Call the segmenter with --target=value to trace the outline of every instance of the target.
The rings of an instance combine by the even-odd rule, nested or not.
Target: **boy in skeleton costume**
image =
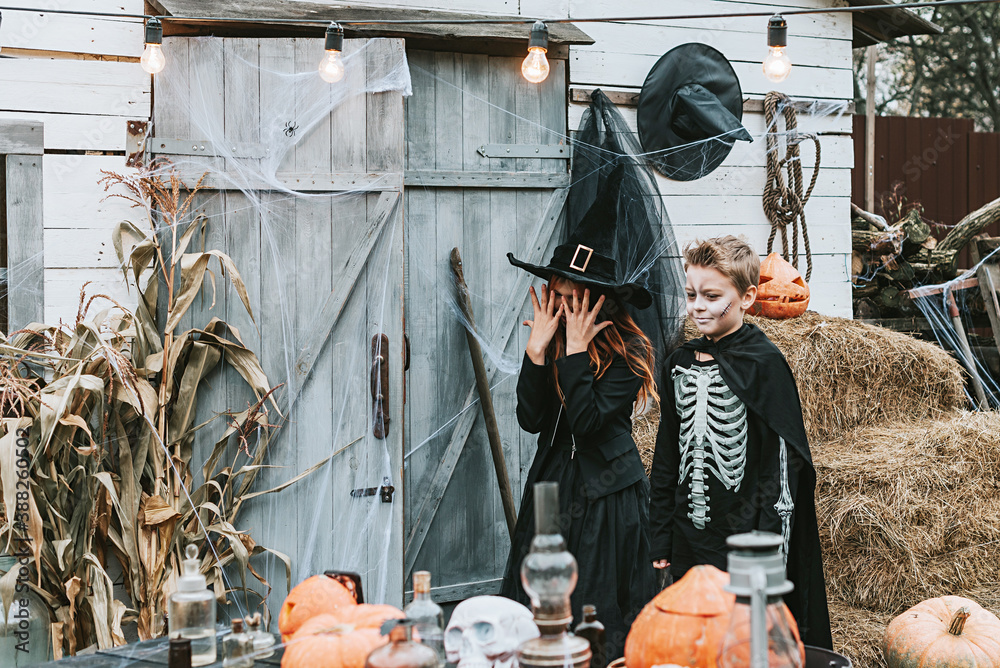
[[[694,244],[685,250],[687,312],[703,336],[684,344],[668,357],[662,384],[662,412],[651,476],[651,552],[656,568],[669,568],[675,580],[696,564],[710,564],[725,570],[727,562],[726,537],[758,529],[783,536],[788,577],[796,587],[785,599],[797,621],[805,644],[832,648],[814,500],[815,479],[795,381],[783,355],[756,326],[742,320],[756,297],[760,259],[744,240],[729,236]]]

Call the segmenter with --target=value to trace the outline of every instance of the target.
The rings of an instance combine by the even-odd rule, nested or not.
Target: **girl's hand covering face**
[[[584,289],[582,302],[578,291],[574,288],[571,302],[567,302],[566,297],[562,298],[566,319],[567,355],[586,351],[589,344],[600,331],[614,324],[609,320],[597,323],[597,319],[605,300],[605,296],[601,295],[591,310],[590,305],[590,289]]]
[[[552,291],[550,286],[543,285],[541,289],[541,299],[537,296],[533,286],[529,290],[533,308],[533,319],[523,321],[523,325],[531,327],[531,332],[526,348],[526,353],[533,362],[540,365],[544,364],[546,350],[558,328],[560,320],[564,312],[564,305],[560,303],[559,296]]]

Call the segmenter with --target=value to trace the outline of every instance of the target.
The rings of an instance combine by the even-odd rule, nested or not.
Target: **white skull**
[[[459,668],[518,668],[516,651],[522,642],[539,636],[539,632],[534,622],[532,613],[524,606],[507,598],[496,596],[478,596],[464,601],[455,607],[446,630],[444,641],[448,663],[457,663]]]

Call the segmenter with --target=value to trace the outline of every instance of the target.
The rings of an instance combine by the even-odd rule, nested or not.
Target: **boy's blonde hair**
[[[743,236],[728,235],[702,241],[696,240],[686,247],[684,253],[684,265],[685,271],[692,265],[716,269],[730,280],[742,296],[750,287],[758,285],[760,274],[760,258]]]

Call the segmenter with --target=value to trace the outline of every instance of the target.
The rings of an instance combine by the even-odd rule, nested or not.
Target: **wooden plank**
[[[658,56],[627,54],[591,50],[573,49],[570,60],[571,85],[600,85],[606,83],[613,83],[620,86],[632,86],[641,87],[648,72],[658,59]],[[850,99],[853,95],[853,70],[848,68],[839,69],[818,67],[796,66],[787,80],[781,84],[782,91],[793,97],[807,97],[825,99]],[[743,93],[763,95],[774,88],[774,84],[764,77],[760,61],[748,62],[735,61],[731,63],[741,82]]]
[[[133,118],[148,118],[150,113],[150,77],[133,63],[105,61],[26,59],[0,59],[0,110],[55,113],[89,114]]]
[[[0,119],[0,154],[41,155],[43,147],[43,127],[41,123],[26,121],[8,121]]]
[[[145,218],[139,210],[131,207],[129,201],[116,197],[109,198],[97,181],[102,177],[101,170],[112,170],[124,174],[135,173],[132,169],[123,167],[124,158],[120,156],[103,156],[46,154],[42,162],[46,187],[43,194],[45,229],[89,229],[110,239],[111,228],[121,220],[132,220],[142,229],[147,229]],[[119,186],[109,192],[125,192]]]
[[[409,530],[404,555],[406,576],[412,572],[415,561],[426,538],[473,425],[476,415],[474,411],[465,410],[456,420],[454,430],[430,483],[425,486],[423,498],[419,509],[415,512]],[[520,272],[505,300],[503,307],[494,313],[495,325],[493,335],[489,340],[495,348],[503,350],[520,325],[516,321],[527,294],[527,288],[533,279],[527,272]],[[518,256],[532,263],[544,262],[543,254],[553,239],[568,190],[554,190],[532,239],[522,247],[522,251]],[[464,406],[468,406],[473,400],[476,392],[474,383],[467,392]],[[486,366],[493,384],[497,371],[496,366],[490,359]]]
[[[7,11],[4,16],[3,29],[4,47],[81,54],[96,54],[108,56],[140,57],[144,48],[144,24],[141,19],[109,16],[78,16],[40,11]],[[122,3],[104,3],[107,9],[93,9],[93,3],[89,3],[83,11],[106,11],[110,13],[133,13],[122,10]],[[20,6],[38,8],[41,4],[20,2]],[[142,3],[131,3],[138,6],[138,13],[142,13]],[[66,9],[61,2],[57,8]]]
[[[84,283],[91,282],[87,289],[88,294],[106,294],[127,308],[134,308],[137,303],[137,293],[133,287],[127,286],[120,270],[107,268],[51,268],[45,270],[44,285],[45,294],[44,323],[57,324],[61,321],[73,324],[78,309],[81,288]],[[95,302],[95,309],[110,307],[110,302],[102,301]]]
[[[597,41],[591,46],[577,46],[573,48],[574,53],[590,50],[660,57],[675,45],[696,42],[716,48],[729,60],[735,62],[760,62],[766,54],[766,18],[750,31],[720,29],[710,31],[678,22],[668,25],[652,25],[644,23],[598,23],[586,24],[585,29]],[[844,69],[853,68],[851,35],[804,36],[791,34],[788,51],[796,68],[803,66]],[[788,18],[794,34],[800,17]]]
[[[682,248],[697,239],[704,239],[728,234],[745,236],[750,246],[763,253],[771,230],[770,225],[759,223],[752,224],[739,222],[718,222],[710,218],[699,224],[680,224],[674,221],[672,226],[678,247]],[[851,254],[852,246],[850,229],[844,223],[819,226],[809,222],[808,229],[811,248],[815,252],[838,254]],[[780,236],[775,239],[775,247],[780,249]],[[800,239],[800,253],[804,253],[804,241]]]
[[[43,321],[45,300],[44,277],[42,198],[43,181],[42,156],[10,154],[6,156],[5,197],[7,230],[7,307],[9,332],[19,329],[33,322]]]
[[[1000,351],[1000,303],[997,292],[1000,287],[1000,267],[992,263],[985,263],[980,265],[977,271],[978,282],[990,322],[993,335],[998,351]]]
[[[690,182],[672,181],[657,175],[657,183],[663,196],[684,195],[711,195],[716,194],[737,195],[762,195],[766,178],[766,171],[758,167],[720,167],[703,178]],[[850,194],[851,172],[847,169],[826,169],[821,171],[813,193],[813,197],[833,197]],[[804,171],[806,180],[811,177],[811,170],[808,165]],[[812,201],[806,204],[807,216]]]
[[[637,107],[641,89],[630,88],[626,89],[614,89],[602,86],[600,90],[618,107],[624,106]],[[593,92],[597,88],[577,86],[572,86],[570,90],[570,101],[576,103],[589,104]],[[743,113],[764,113],[763,98],[746,98],[743,103]],[[815,104],[828,104],[829,100],[817,100],[800,99],[793,101],[793,106],[800,111],[809,113]],[[853,102],[849,102],[844,113],[851,114],[855,113],[855,107]]]
[[[44,149],[107,150],[125,150],[125,124],[123,118],[114,116],[102,116],[75,114],[52,114],[16,111],[0,111],[0,120],[38,123],[44,127]]]
[[[375,485],[387,477],[396,489],[392,504],[378,502],[375,512],[377,524],[382,530],[383,542],[365,541],[368,551],[368,567],[376,576],[370,590],[381,602],[402,606],[404,583],[402,564],[405,500],[403,470],[403,449],[405,440],[403,395],[404,381],[404,272],[403,223],[402,208],[397,206],[386,224],[386,229],[367,267],[367,313],[366,350],[369,355],[363,378],[369,390],[365,402],[366,413],[359,410],[360,415],[371,416],[370,382],[371,336],[380,333],[387,337],[389,346],[388,387],[383,389],[388,401],[389,419],[387,437],[370,450],[370,473]],[[402,174],[404,166],[404,130],[403,97],[397,90],[371,94],[367,99],[367,142],[365,153],[368,169]],[[379,40],[365,50],[369,86],[387,75],[383,68],[387,62],[399,62],[403,57],[401,40]],[[378,196],[368,195],[367,200],[369,216],[380,216],[381,204]],[[366,426],[372,426],[370,416]]]
[[[567,174],[556,174],[536,171],[530,172],[479,172],[436,169],[438,170],[406,170],[404,177],[404,184],[411,187],[468,188],[490,188],[542,189],[567,187],[570,183]]]

